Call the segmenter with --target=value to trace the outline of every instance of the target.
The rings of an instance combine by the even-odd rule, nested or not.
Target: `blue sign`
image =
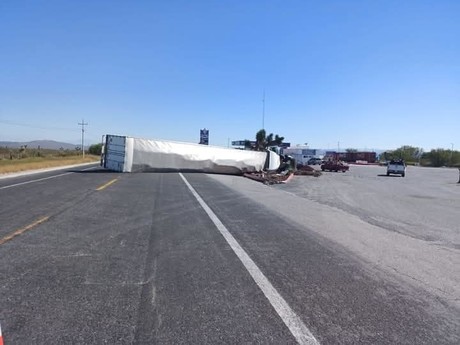
[[[199,144],[208,145],[209,143],[209,130],[205,129],[201,129],[200,132],[200,140]]]

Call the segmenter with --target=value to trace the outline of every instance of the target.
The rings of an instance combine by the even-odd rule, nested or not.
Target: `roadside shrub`
[[[93,155],[101,155],[102,149],[102,145],[100,142],[99,144],[95,144],[90,146],[88,150],[89,153]]]

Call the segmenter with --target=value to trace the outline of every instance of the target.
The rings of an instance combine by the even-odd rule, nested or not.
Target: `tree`
[[[399,148],[393,151],[388,151],[384,153],[385,160],[398,159],[402,159],[408,162],[418,162],[422,156],[423,152],[423,149],[418,147],[414,147],[409,145],[404,145]]]
[[[422,157],[429,160],[431,166],[436,167],[446,166],[449,165],[450,160],[451,156],[451,152],[452,151],[439,148],[437,149],[433,149],[428,153],[427,153]]]
[[[358,152],[358,150],[353,148],[347,148],[346,151],[348,153],[354,153]]]
[[[263,151],[266,145],[266,133],[264,129],[260,129],[256,134],[256,145],[255,150],[259,151]]]
[[[88,150],[89,153],[95,155],[101,155],[102,149],[102,145],[100,142],[99,144],[95,144],[90,146]]]
[[[267,137],[265,129],[260,129],[256,134],[256,143],[255,150],[259,151],[263,151],[267,149],[268,147],[273,146],[277,146],[281,145],[284,139],[284,137],[280,137],[280,136],[276,134],[275,137],[271,132]]]

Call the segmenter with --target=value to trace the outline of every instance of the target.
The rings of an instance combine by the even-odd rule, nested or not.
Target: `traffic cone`
[[[1,329],[1,324],[0,326],[0,345],[4,345],[3,340]]]

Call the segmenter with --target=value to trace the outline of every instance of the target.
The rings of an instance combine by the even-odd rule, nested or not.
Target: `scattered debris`
[[[321,171],[315,169],[307,165],[299,165],[301,166],[297,166],[297,169],[294,174],[296,175],[305,176],[311,176],[318,177],[322,175]]]
[[[349,166],[345,163],[341,161],[335,160],[331,160],[324,162],[321,166],[321,170],[324,171],[328,170],[329,171],[336,171],[334,172],[342,171],[343,173],[349,170]]]
[[[283,165],[277,172],[269,172],[245,173],[244,176],[251,179],[268,185],[284,183],[288,182],[293,176],[311,176],[318,177],[322,175],[321,171],[315,169],[307,165],[297,165],[297,169],[294,171],[291,164]],[[280,169],[284,168],[284,170]]]
[[[246,177],[256,181],[261,182],[267,185],[271,185],[275,184],[286,183],[291,176],[293,176],[293,174],[288,171],[284,172],[286,173],[268,172],[246,173],[243,175]]]

